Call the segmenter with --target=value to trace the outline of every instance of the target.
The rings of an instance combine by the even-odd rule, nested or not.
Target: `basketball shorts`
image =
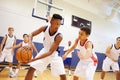
[[[64,61],[64,65],[69,66],[71,66],[72,58],[66,58]]]
[[[93,79],[97,65],[94,65],[94,62],[91,62],[79,61],[75,70],[74,75],[75,76],[85,78],[87,80],[93,80]]]
[[[30,63],[30,66],[36,69],[38,71],[36,72],[42,73],[43,73],[43,72],[50,63],[51,65],[51,72],[53,76],[57,76],[65,74],[65,71],[62,58],[58,56],[48,56],[48,57],[38,60],[35,61]],[[45,52],[43,49],[41,52],[40,50],[40,54],[39,52],[36,57],[37,57],[44,53]],[[57,54],[59,53],[54,53]]]
[[[13,62],[13,57],[12,50],[8,50],[4,49],[2,52],[2,55],[0,57],[0,62],[3,62],[5,60],[7,62]]]
[[[110,67],[111,67],[113,71],[119,71],[119,67],[118,62],[115,62],[110,59],[111,58],[106,57],[104,61],[103,62],[102,70],[105,71],[110,71]]]

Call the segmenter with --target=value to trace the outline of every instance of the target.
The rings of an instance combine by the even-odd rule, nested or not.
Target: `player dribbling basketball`
[[[61,16],[58,14],[53,14],[52,18],[50,22],[50,26],[43,26],[37,30],[31,33],[31,38],[37,35],[42,32],[44,32],[44,36],[43,43],[44,47],[36,57],[36,58],[31,60],[30,62],[33,62],[29,64],[31,64],[27,74],[25,78],[25,80],[32,80],[33,74],[35,70],[37,70],[41,73],[45,70],[48,64],[51,64],[51,71],[54,76],[60,76],[60,80],[66,80],[65,70],[64,67],[62,58],[58,56],[57,48],[58,48],[60,43],[62,40],[62,34],[58,32],[58,30],[61,24],[62,16]]]

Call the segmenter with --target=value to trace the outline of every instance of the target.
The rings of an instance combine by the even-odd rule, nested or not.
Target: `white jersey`
[[[112,44],[112,47],[110,51],[110,54],[113,59],[118,60],[119,54],[120,56],[120,48],[116,48],[115,44]]]
[[[61,34],[57,32],[52,35],[50,33],[50,28],[48,27],[46,27],[46,29],[44,33],[44,38],[43,43],[44,49],[46,52],[49,51],[49,50],[54,42],[57,35]],[[57,55],[59,54],[53,54],[57,51],[53,52],[52,56]]]
[[[23,40],[22,44],[22,48],[24,46],[28,46],[28,43],[25,43]]]
[[[80,48],[80,54],[81,52],[84,56],[84,53],[86,53],[86,47],[85,47],[88,42],[91,42],[88,40],[87,39],[83,45],[81,45],[79,40],[78,45],[79,50]],[[95,53],[95,52],[92,51],[92,57],[91,57],[87,59],[81,60],[82,61],[86,61],[91,62],[92,61],[93,62],[97,62],[97,57]],[[79,54],[78,52],[78,56],[79,58]]]
[[[6,40],[5,44],[4,49],[9,47],[13,46],[15,40],[15,36],[14,35],[11,37],[10,38],[9,34],[6,34]]]
[[[67,56],[67,58],[72,58],[72,52],[70,52]],[[67,50],[71,48],[71,46],[68,46],[63,49],[66,50]]]

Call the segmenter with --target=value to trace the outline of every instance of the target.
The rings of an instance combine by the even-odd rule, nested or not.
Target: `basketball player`
[[[103,62],[102,71],[101,75],[101,79],[99,80],[104,80],[105,74],[105,72],[110,71],[110,66],[115,73],[116,75],[116,80],[120,80],[119,77],[119,67],[118,60],[120,53],[120,37],[117,37],[116,39],[116,43],[114,44],[109,45],[106,50],[106,56],[107,56]]]
[[[64,64],[67,66],[68,66],[68,74],[70,77],[71,73],[71,68],[72,56],[72,51],[71,53],[66,56],[68,57],[64,60]],[[66,49],[66,46],[64,50],[66,50],[63,52],[67,52],[67,49],[68,51],[71,46],[71,41],[68,41],[68,45]]]
[[[24,40],[18,44],[11,47],[5,48],[8,49],[12,49],[20,47],[29,46],[28,44],[29,40],[29,35],[27,34],[23,34],[23,38]],[[15,74],[11,75],[11,77],[17,77],[21,64],[18,60],[17,70],[16,68]],[[36,53],[37,55],[38,52],[34,44],[35,43],[32,43],[32,47]],[[36,73],[35,72],[35,77],[37,77]]]
[[[76,39],[74,45],[63,55],[63,59],[65,59],[67,57],[68,53],[69,53],[78,46],[78,47],[80,51],[78,52],[78,56],[80,59],[80,61],[79,61],[75,70],[73,80],[78,80],[80,76],[81,77],[82,77],[86,79],[87,80],[93,80],[93,78],[97,65],[97,58],[94,52],[93,51],[93,45],[92,43],[88,38],[91,32],[91,30],[87,27],[82,27],[80,30],[78,38]]]
[[[5,61],[9,63],[9,74],[10,78],[12,74],[13,76],[14,73],[12,69],[13,64],[13,60],[14,50],[12,49],[7,50],[6,48],[12,46],[16,44],[16,38],[14,34],[13,35],[14,31],[14,28],[13,27],[9,27],[8,30],[8,34],[5,35],[0,46],[1,46],[0,49],[0,62],[3,62],[5,58]],[[3,51],[1,50],[3,49]],[[3,48],[3,47],[4,47],[5,48]]]
[[[51,64],[51,71],[54,76],[60,76],[60,80],[66,80],[65,70],[64,67],[62,58],[58,56],[58,52],[56,51],[59,46],[59,45],[62,40],[62,34],[58,32],[58,30],[61,24],[62,16],[61,16],[58,14],[53,14],[52,18],[50,22],[50,26],[43,26],[37,30],[35,31],[30,34],[31,38],[41,33],[42,32],[44,32],[44,36],[43,43],[44,47],[36,57],[37,58],[35,58],[28,62],[33,62],[29,64],[31,64],[28,72],[25,78],[25,80],[32,80],[33,74],[35,70],[37,70],[41,73],[45,70],[48,64]]]

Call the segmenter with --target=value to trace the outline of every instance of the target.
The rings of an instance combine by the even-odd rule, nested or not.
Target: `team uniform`
[[[103,71],[110,71],[110,67],[111,67],[113,71],[119,71],[119,66],[118,62],[115,62],[110,59],[111,58],[106,57],[104,61],[103,62],[103,66],[102,67]],[[112,45],[111,49],[110,54],[113,59],[118,60],[120,52],[120,48],[116,48],[114,43],[113,45],[112,43]]]
[[[86,78],[86,80],[93,80],[94,75],[97,65],[97,57],[93,51],[92,55],[93,56],[87,59],[82,60],[81,59],[78,63],[74,73],[75,76]],[[80,53],[84,53],[83,54],[86,52],[86,48],[85,45],[89,42],[91,41],[87,40],[86,40],[83,46],[82,44],[81,46],[80,41],[78,41],[78,48],[80,49]],[[79,54],[78,52],[78,56],[79,58]]]
[[[39,60],[33,61],[35,62],[30,63],[31,65],[30,66],[34,68],[41,73],[45,70],[49,63],[50,65],[51,63],[51,71],[52,75],[57,76],[64,74],[65,74],[65,71],[62,59],[59,55],[58,57],[58,51],[54,51],[52,55],[49,56]],[[43,42],[44,48],[39,52],[41,53],[38,53],[36,57],[38,57],[42,54],[49,51],[49,50],[54,42],[55,39],[57,35],[61,34],[57,32],[53,35],[50,35],[50,28],[48,27],[46,27],[46,30],[44,32],[44,38]]]
[[[72,58],[72,53],[70,53],[66,56],[68,57],[64,60],[64,64],[68,66],[71,66]],[[66,47],[65,50],[66,50],[70,49],[70,45],[67,49]]]
[[[7,33],[6,36],[6,40],[4,48],[2,52],[2,54],[0,58],[0,62],[3,62],[5,60],[7,62],[13,62],[13,58],[12,49],[5,49],[12,46],[13,46],[15,40],[15,36],[13,35],[11,38]]]

